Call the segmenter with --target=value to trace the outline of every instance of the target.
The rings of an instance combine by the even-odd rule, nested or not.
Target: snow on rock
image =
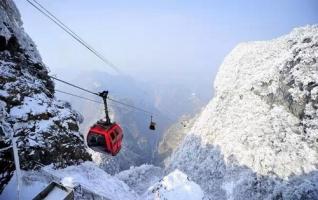
[[[22,183],[20,190],[20,199],[25,200],[32,199],[40,192],[50,183],[50,179],[39,172],[33,171],[21,171],[22,179],[21,177]],[[14,174],[7,186],[5,188],[0,196],[0,200],[13,200],[17,199],[17,179],[16,174]]]
[[[158,157],[163,161],[161,161],[164,166],[168,166],[171,161],[170,159],[171,154],[178,148],[189,131],[190,131],[192,126],[196,119],[199,115],[198,114],[195,116],[185,115],[181,117],[178,121],[167,129],[163,134],[163,136],[158,146]]]
[[[123,171],[115,175],[118,179],[123,181],[124,182],[132,189],[140,195],[144,193],[151,186],[160,180],[163,175],[163,171],[161,168],[153,166],[154,165],[147,165],[145,164],[138,167],[132,167],[128,170]]]
[[[45,167],[44,170],[55,176],[60,178],[61,181],[64,186],[73,187],[80,185],[85,188],[93,192],[109,199],[134,200],[139,198],[137,194],[132,190],[126,184],[115,177],[110,175],[106,173],[95,165],[94,163],[90,162],[85,162],[81,164],[76,166],[70,166],[66,168],[62,169],[55,170],[51,167]]]
[[[91,160],[90,156],[87,152],[82,137],[78,131],[78,123],[81,116],[72,109],[68,103],[57,100],[54,96],[54,82],[49,78],[47,69],[43,63],[34,43],[24,31],[22,25],[20,14],[12,0],[1,0],[0,3],[0,148],[9,146],[11,142],[10,138],[14,134],[17,140],[21,164],[21,167],[26,170],[35,168],[38,162],[44,164],[49,164],[53,163],[58,167],[79,163],[85,160]],[[14,170],[14,166],[12,162],[12,154],[11,149],[0,153],[0,193],[11,178]]]
[[[182,172],[178,170],[175,170],[166,176],[161,180],[148,189],[148,190],[144,195],[144,199],[148,199],[148,200],[152,199],[173,200],[184,200],[188,199],[195,200],[202,200],[204,196],[204,194],[200,186],[193,182],[189,180],[188,176]]]
[[[95,199],[100,199],[102,198],[112,200],[112,199],[129,200],[134,200],[139,199],[139,196],[126,185],[126,184],[115,177],[106,173],[91,162],[85,162],[79,165],[72,166],[62,169],[54,169],[52,165],[44,167],[39,171],[22,171],[22,184],[20,196],[20,199],[32,199],[47,186],[50,182],[54,181],[60,183],[65,186],[74,189],[75,199],[92,199],[94,194]],[[0,198],[2,200],[12,200],[16,199],[16,176],[13,176],[8,185],[4,190]],[[85,188],[85,193],[82,192]],[[80,185],[81,189],[78,189]],[[55,195],[55,199],[58,199]]]
[[[12,156],[12,149],[10,148],[5,151],[1,151],[0,154],[0,193],[1,193],[4,187],[9,181],[13,174],[15,168]],[[11,143],[10,139],[9,137],[5,137],[5,133],[11,133],[12,135],[12,130],[9,123],[5,120],[8,115],[8,114],[5,109],[6,105],[6,103],[5,102],[0,100],[0,147],[8,147]]]
[[[225,59],[219,70],[214,84],[216,95],[196,121],[178,150],[172,157],[168,170],[180,169],[185,172],[202,187],[210,199],[311,199],[318,199],[318,185],[318,54],[318,25],[295,28],[290,34],[270,41],[244,43],[237,46]]]
[[[20,190],[20,199],[32,199],[46,187],[50,183],[54,181],[74,190],[75,199],[107,199],[111,200],[115,199],[126,200],[149,200],[153,199],[172,200],[182,200],[184,199],[199,200],[203,199],[204,194],[200,186],[189,179],[187,175],[180,171],[176,170],[161,179],[163,173],[160,168],[150,165],[144,165],[137,167],[133,167],[114,176],[109,175],[98,167],[95,163],[87,161],[79,165],[69,166],[63,169],[54,169],[53,165],[46,166],[37,171],[22,171],[22,184]],[[13,177],[5,188],[0,197],[0,200],[12,200],[17,199],[16,176]],[[57,196],[50,196],[54,199],[58,199]]]

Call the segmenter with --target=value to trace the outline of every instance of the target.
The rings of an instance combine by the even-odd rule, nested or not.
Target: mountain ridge
[[[11,143],[12,134],[17,140],[17,145],[19,152],[19,157],[22,169],[28,170],[37,168],[39,162],[46,165],[53,163],[57,167],[64,167],[68,165],[80,163],[91,158],[84,144],[83,137],[78,133],[79,129],[78,124],[80,120],[80,115],[71,108],[70,104],[59,100],[54,97],[54,82],[48,77],[48,72],[33,41],[24,31],[22,25],[21,17],[17,8],[12,0],[5,0],[0,2],[0,39],[1,43],[0,54],[0,137],[0,148],[8,147]],[[1,165],[0,176],[0,192],[11,178],[14,170],[13,159],[11,154],[12,148],[0,153],[0,161]]]
[[[318,196],[317,168],[318,152],[317,145],[318,129],[317,110],[318,106],[317,91],[318,63],[317,65],[318,25],[295,28],[290,34],[273,40],[261,42],[251,42],[240,44],[226,57],[217,75],[215,82],[215,95],[194,124],[180,148],[172,157],[168,170],[177,168],[184,171],[205,190],[211,199],[242,199],[247,198],[256,199],[277,198],[292,199],[302,195],[309,199],[313,199]],[[305,186],[293,192],[296,187],[295,181]]]

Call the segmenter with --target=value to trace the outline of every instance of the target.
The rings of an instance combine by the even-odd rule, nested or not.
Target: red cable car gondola
[[[123,137],[123,132],[120,126],[116,123],[112,123],[109,117],[107,105],[107,99],[108,91],[104,91],[104,92],[98,94],[103,98],[105,108],[106,120],[106,121],[99,120],[101,121],[99,121],[91,127],[87,135],[87,143],[90,148],[96,151],[103,153],[112,154],[110,155],[115,156],[120,150]]]
[[[106,153],[110,154],[114,157],[120,150],[123,137],[123,133],[122,130],[118,124],[114,123],[113,124],[109,126],[104,126],[106,125],[102,122],[98,122],[91,127],[87,136],[87,143],[90,148],[94,150],[102,153]]]

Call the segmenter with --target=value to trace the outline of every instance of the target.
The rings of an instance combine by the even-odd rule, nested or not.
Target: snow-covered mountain
[[[217,75],[215,82],[215,96],[195,122],[193,127],[180,147],[171,159],[169,170],[179,169],[185,172],[202,187],[210,199],[318,199],[318,40],[318,26],[308,26],[294,29],[290,34],[270,41],[256,42],[251,42],[240,44],[226,57]]]
[[[21,196],[26,199],[32,198],[50,182],[55,181],[74,189],[76,199],[191,199],[318,199],[318,26],[308,26],[296,29],[287,35],[271,41],[246,43],[238,45],[224,61],[215,81],[215,97],[200,114],[189,121],[186,128],[181,129],[175,126],[168,130],[160,146],[160,153],[167,155],[174,152],[168,161],[166,170],[150,165],[143,165],[116,173],[121,169],[117,161],[94,155],[95,163],[87,161],[92,159],[86,148],[78,124],[83,118],[71,108],[70,104],[59,100],[54,95],[54,84],[48,75],[48,71],[43,63],[35,45],[23,30],[19,13],[12,0],[1,0],[0,5],[0,148],[10,147],[12,135],[17,139],[22,172]],[[146,131],[139,127],[146,122],[132,113],[115,109],[114,119],[127,123],[128,139],[137,139],[120,153],[128,158],[123,159],[125,166],[137,164],[136,160],[147,160],[154,152],[148,153],[146,158],[141,158],[138,151],[145,147],[148,151],[153,144],[147,143],[151,136],[141,137],[135,133]],[[8,149],[0,152],[0,199],[15,199],[16,176],[13,177],[14,169],[12,150]],[[137,98],[129,104],[142,104],[148,109],[154,109],[144,97],[145,93],[138,93]],[[187,102],[198,109],[203,102],[194,95]],[[168,110],[179,101],[174,99],[172,104],[162,103],[162,99],[153,99]],[[104,165],[108,170],[111,165],[114,175],[110,175],[95,164]],[[179,116],[185,105],[180,103],[175,110]],[[123,87],[123,93],[136,95],[136,90],[128,90]],[[190,90],[182,93],[187,96]],[[158,140],[151,141],[157,144]]]
[[[6,147],[10,146],[12,134],[17,140],[17,144],[19,151],[20,160],[22,169],[28,170],[36,168],[38,163],[47,164],[53,163],[57,167],[79,163],[85,160],[91,159],[85,148],[82,136],[78,132],[78,123],[80,119],[80,115],[72,109],[69,104],[58,100],[54,97],[54,84],[48,75],[48,71],[43,63],[34,43],[24,31],[22,25],[20,14],[12,0],[2,0],[0,3],[0,148]],[[13,173],[14,169],[12,154],[12,148],[5,151],[0,152],[0,192],[10,179]]]
[[[20,15],[12,0],[5,0],[0,2],[0,83],[0,135],[0,148],[5,150],[0,152],[0,185],[0,199],[17,199],[17,176],[13,176],[15,169],[12,156],[11,140],[12,136],[16,138],[22,171],[20,194],[21,199],[31,199],[52,181],[56,181],[65,186],[73,188],[75,192],[75,199],[125,199],[129,200],[138,199],[155,199],[159,197],[167,199],[174,199],[183,194],[198,199],[202,199],[203,193],[199,186],[193,182],[183,173],[179,171],[174,171],[165,178],[162,169],[148,165],[133,168],[113,176],[100,169],[96,163],[82,161],[92,159],[84,144],[83,137],[79,132],[79,123],[83,120],[82,116],[73,110],[69,103],[58,100],[55,96],[55,85],[48,75],[48,71],[43,63],[34,43],[23,30]],[[114,116],[116,120],[136,123],[128,127],[131,133],[129,137],[140,137],[135,135],[137,131],[148,130],[146,120],[139,118],[128,112],[122,113],[116,110],[118,116]],[[126,165],[137,164],[134,155],[141,157],[129,149],[137,148],[126,147],[128,154],[124,154],[129,158],[124,160]],[[140,138],[135,144],[142,148],[156,145],[159,138],[157,134],[157,140],[153,140],[155,144],[148,144]],[[143,94],[138,96],[137,102],[144,105],[148,109],[149,103],[144,102]],[[116,168],[116,163],[103,162],[104,166],[110,165]],[[150,151],[146,156],[152,157],[154,153]],[[146,128],[141,129],[141,122]],[[144,137],[153,136],[149,134]],[[132,92],[136,94],[136,90]]]
[[[21,199],[31,199],[47,186],[52,181],[59,182],[65,186],[74,190],[74,198],[81,200],[96,199],[111,200],[115,199],[126,200],[146,200],[162,199],[169,200],[182,199],[201,200],[204,195],[203,191],[197,184],[190,180],[186,174],[178,170],[174,171],[162,178],[162,169],[149,165],[143,165],[139,167],[134,167],[126,171],[123,171],[116,176],[112,176],[106,173],[91,162],[85,162],[76,166],[72,166],[62,169],[53,169],[52,166],[47,166],[37,171],[23,171],[22,184],[20,196]],[[7,200],[16,199],[16,176],[14,176],[8,185],[0,196],[0,199]]]
[[[194,116],[194,117],[190,115],[184,115],[174,124],[169,127],[163,134],[162,138],[158,146],[158,154],[159,154],[158,158],[160,161],[160,165],[164,166],[170,162],[169,159],[171,158],[171,154],[173,154],[183,141],[188,132],[190,131],[198,115]]]

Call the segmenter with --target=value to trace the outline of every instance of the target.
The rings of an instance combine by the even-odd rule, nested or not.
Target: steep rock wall
[[[78,133],[78,122],[81,116],[73,110],[68,103],[57,100],[54,96],[54,84],[48,76],[48,71],[43,63],[35,45],[28,35],[24,32],[20,15],[12,0],[2,0],[0,3],[0,148],[6,147],[10,145],[12,135],[17,138],[21,167],[26,170],[35,168],[40,163],[45,165],[53,163],[58,167],[79,163],[84,160],[89,160],[91,159],[85,148],[82,136]],[[14,166],[12,160],[12,149],[0,153],[0,192],[11,177],[14,170]]]
[[[181,169],[202,186],[212,199],[318,199],[318,26],[308,26],[293,30],[290,34],[270,41],[258,42],[251,42],[238,45],[225,59],[215,80],[215,88],[216,94],[196,122],[179,149],[173,156],[169,170],[177,168]]]

